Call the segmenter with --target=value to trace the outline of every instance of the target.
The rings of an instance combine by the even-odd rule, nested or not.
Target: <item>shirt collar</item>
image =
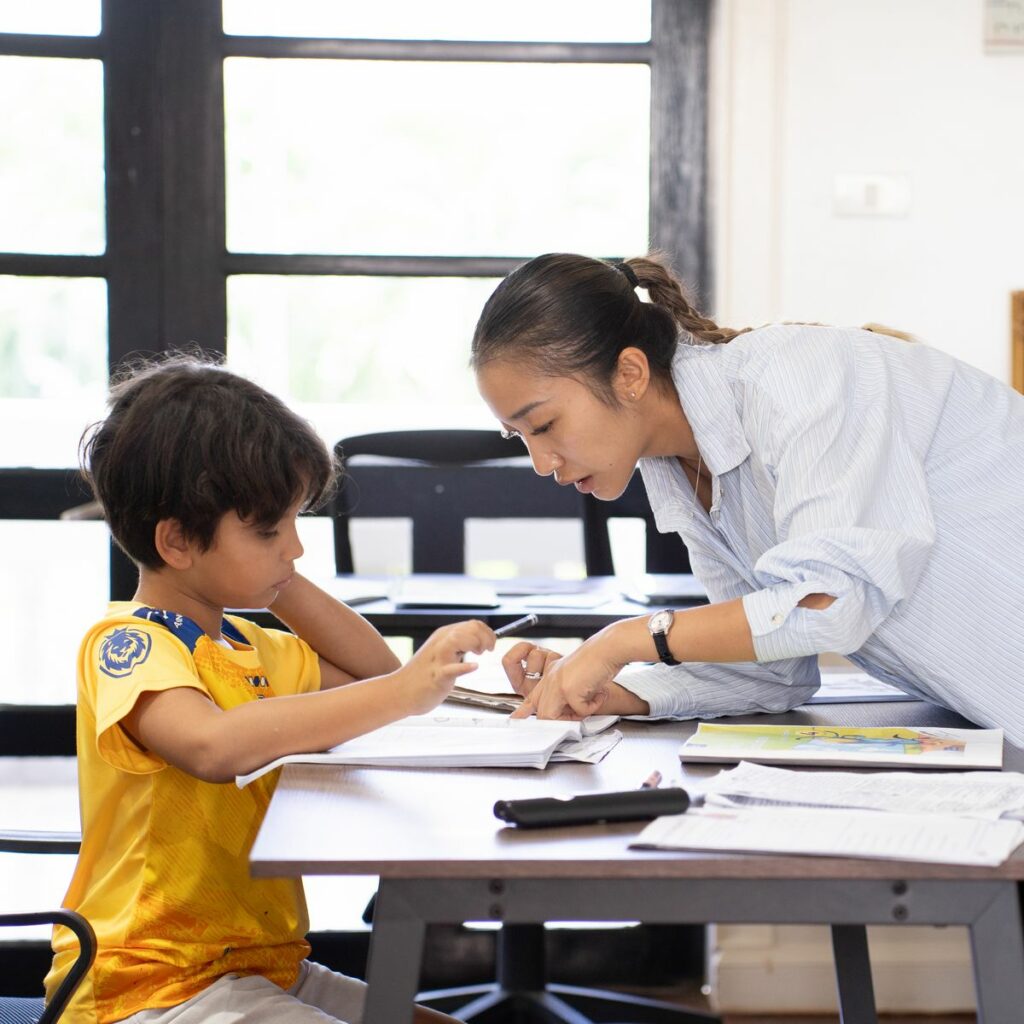
[[[748,458],[751,450],[746,440],[733,391],[723,367],[727,345],[696,345],[679,343],[672,364],[672,376],[680,402],[692,430],[704,463],[716,477],[729,472]],[[659,457],[640,460],[640,466],[659,528],[666,533],[680,514],[688,519],[692,517],[692,507],[679,497],[677,486],[679,471],[675,458]]]

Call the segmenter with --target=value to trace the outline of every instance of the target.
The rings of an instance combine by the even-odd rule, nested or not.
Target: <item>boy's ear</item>
[[[154,543],[157,551],[164,563],[173,569],[184,570],[192,567],[193,553],[193,545],[177,519],[170,518],[157,521],[154,534]]]

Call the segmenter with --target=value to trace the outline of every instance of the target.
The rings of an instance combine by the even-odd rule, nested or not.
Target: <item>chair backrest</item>
[[[465,520],[472,518],[582,518],[578,496],[535,475],[519,441],[502,438],[496,430],[450,430],[389,431],[346,438],[336,445],[335,452],[344,472],[333,507],[336,572],[347,573],[355,571],[349,527],[351,517],[400,517],[412,519],[412,570],[418,573],[438,572],[461,573],[465,571]]]
[[[640,476],[636,474],[622,497],[612,502],[601,502],[536,475],[520,441],[505,439],[495,430],[448,430],[387,431],[350,437],[339,442],[334,451],[345,472],[332,508],[336,572],[355,572],[349,528],[352,517],[401,517],[413,520],[412,570],[418,572],[465,572],[465,520],[475,518],[565,518],[582,520],[587,575],[614,574],[608,520],[621,517],[642,519],[646,525],[646,567],[636,566],[637,572],[690,572],[687,551],[677,536],[657,533]]]
[[[657,530],[641,475],[637,470],[624,493],[619,498],[608,502],[599,500],[590,495],[584,496],[583,509],[585,553],[589,575],[610,575],[614,573],[610,532],[610,520],[618,518],[639,519],[645,523],[645,573],[691,573],[688,552],[680,537],[675,533],[663,534]]]
[[[58,1019],[95,959],[97,947],[95,934],[89,922],[76,912],[61,908],[47,911],[9,914],[0,913],[0,928],[15,927],[30,927],[46,924],[61,925],[70,929],[77,937],[79,944],[79,955],[47,1005],[41,996],[0,996],[0,1024],[50,1024]],[[0,851],[38,854],[43,853],[76,853],[80,845],[80,833],[5,830],[0,833]]]

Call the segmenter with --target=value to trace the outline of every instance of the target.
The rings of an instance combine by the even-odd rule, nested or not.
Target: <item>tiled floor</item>
[[[838,1024],[839,1020],[838,1016],[832,1015],[801,1016],[793,1018],[785,1018],[777,1016],[766,1017],[736,1016],[729,1015],[723,1018],[723,1024]],[[973,1015],[915,1015],[911,1016],[901,1015],[892,1016],[880,1015],[878,1024],[975,1024],[977,1018]]]
[[[723,1024],[840,1024],[838,1015],[832,1014],[800,1015],[750,1015],[726,1014],[721,1019]],[[707,1013],[711,1012],[698,984],[693,983],[670,989],[645,989],[636,993],[652,998],[677,1003],[683,1008]],[[970,1014],[923,1015],[879,1015],[879,1024],[976,1024],[976,1015]]]

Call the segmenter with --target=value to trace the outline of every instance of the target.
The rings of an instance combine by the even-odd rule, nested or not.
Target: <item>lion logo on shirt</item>
[[[120,678],[129,675],[136,666],[144,662],[150,653],[151,637],[143,631],[130,627],[124,627],[115,630],[102,641],[99,654],[101,671],[111,677]]]

